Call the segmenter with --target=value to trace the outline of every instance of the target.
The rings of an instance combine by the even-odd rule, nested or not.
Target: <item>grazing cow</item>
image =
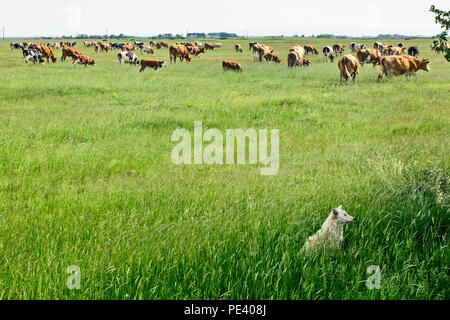
[[[89,65],[95,66],[96,64],[94,59],[92,59],[85,55],[78,54],[73,57],[72,67],[75,67],[77,63],[85,66],[85,68]]]
[[[66,43],[60,42],[61,47],[63,47],[65,45],[69,47],[74,47],[76,44],[76,42],[72,41],[68,42],[64,42]]]
[[[427,59],[418,59],[411,56],[389,56],[383,58],[381,62],[381,66],[377,81],[380,81],[384,75],[389,79],[393,76],[405,75],[408,76],[414,75],[418,70],[431,71],[428,65],[430,61]]]
[[[255,45],[259,44],[256,42],[249,42],[249,49],[250,51],[254,49]]]
[[[342,83],[343,78],[346,78],[346,84],[351,77],[354,83],[356,75],[359,73],[359,67],[360,65],[358,61],[353,55],[349,54],[345,55],[339,59],[338,63],[338,67],[340,71],[340,82]]]
[[[203,47],[204,45],[202,42],[196,41],[195,44],[196,47]]]
[[[402,55],[406,50],[406,48],[404,47],[398,47],[390,46],[388,49],[388,55]]]
[[[254,59],[255,60],[259,60],[257,61],[262,62],[263,57],[264,57],[269,53],[273,53],[274,50],[270,48],[270,47],[263,44],[257,44],[253,47]]]
[[[243,50],[240,44],[235,44],[235,49],[236,53],[242,53],[243,51]]]
[[[192,62],[191,61],[191,58],[189,57],[189,53],[186,47],[182,45],[171,45],[169,49],[170,57],[170,62],[171,64],[173,59],[174,63],[176,63],[177,56],[178,57],[179,57],[181,63],[185,58],[188,63]]]
[[[334,45],[333,46],[333,50],[336,56],[341,56],[345,50],[345,46],[339,43],[338,43]]]
[[[53,60],[52,61],[52,63],[56,63],[57,62],[57,58],[54,56],[53,52],[50,47],[44,46],[42,46],[40,51],[41,51],[43,58],[47,58],[47,63],[49,63],[49,59]]]
[[[13,51],[15,49],[19,49],[23,50],[24,48],[24,46],[22,44],[18,43],[11,43],[10,46],[10,51]]]
[[[380,42],[375,42],[374,45],[374,49],[382,51],[380,50],[380,46],[384,45]]]
[[[382,57],[381,52],[375,49],[363,49],[357,52],[357,58],[359,62],[363,67],[365,63],[372,63],[374,67],[382,62],[381,61]]]
[[[110,43],[111,48],[111,52],[112,51],[116,49],[120,49],[121,51],[122,45],[121,43]]]
[[[51,42],[46,45],[49,47],[51,47],[58,50],[59,48],[60,50],[61,46],[58,42]]]
[[[34,64],[37,62],[41,63],[39,64],[44,64],[45,62],[40,51],[36,49],[22,49],[23,55],[25,59],[25,64],[26,62],[27,64],[30,59],[33,63]]]
[[[328,58],[332,63],[334,61],[333,48],[329,46],[325,46],[322,51],[323,53],[323,60],[327,60],[325,61],[328,62]]]
[[[215,46],[211,43],[206,43],[204,44],[205,50],[214,50],[215,48]]]
[[[165,61],[146,60],[142,60],[140,61],[141,67],[140,72],[145,72],[145,70],[147,67],[152,68],[156,71],[155,72],[159,71],[159,69],[166,67],[167,67],[167,63],[163,62]]]
[[[276,63],[281,63],[281,62],[278,55],[276,53],[271,52],[267,53],[264,57],[264,59],[269,62],[274,61]]]
[[[306,60],[306,50],[301,46],[297,45],[292,48],[291,48],[289,53],[288,56],[288,68],[291,68],[299,66],[308,66],[311,64],[309,60]]]
[[[191,48],[189,52],[196,57],[199,58],[199,56],[201,53],[205,53],[205,48],[201,47],[189,47]]]
[[[154,54],[154,51],[151,46],[146,45],[142,45],[144,46],[141,46],[141,56],[145,51],[145,53],[150,54]]]
[[[108,43],[102,42],[98,42],[100,43],[97,43],[96,47],[96,51],[97,53],[99,48],[102,52],[104,51],[108,52],[108,51],[112,50],[112,46]]]
[[[77,55],[81,55],[81,53],[77,51],[77,49],[63,45],[62,52],[62,54],[61,61],[65,61],[67,57],[72,57],[72,58],[76,56]]]
[[[412,46],[408,48],[408,55],[412,56],[416,58],[417,58],[419,54],[419,50],[417,46]]]
[[[134,45],[130,45],[124,44],[121,46],[121,50],[124,51],[129,51],[131,52],[135,50],[135,46]]]
[[[161,41],[160,44],[162,47],[167,48],[169,47],[167,42],[163,41]]]
[[[350,45],[351,52],[358,52],[359,50],[366,49],[366,46],[363,44],[358,44],[354,42],[353,41]]]
[[[312,45],[305,45],[304,47],[306,54],[313,53],[311,54],[317,55],[318,53],[317,49]]]
[[[234,62],[230,61],[223,61],[222,65],[223,69],[223,71],[226,71],[230,70],[238,72],[242,72],[243,70],[239,63]]]
[[[221,48],[222,46],[222,44],[220,43],[215,43],[214,46],[216,48]]]
[[[139,63],[139,61],[137,56],[134,52],[130,51],[123,51],[118,53],[118,57],[120,64],[121,68],[122,67],[124,63],[129,64],[130,64],[130,68],[132,64],[134,64],[136,68]]]

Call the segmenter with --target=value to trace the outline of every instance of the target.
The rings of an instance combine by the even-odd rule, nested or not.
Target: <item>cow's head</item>
[[[190,63],[192,59],[188,56],[186,56],[186,59],[188,63]]]
[[[94,59],[89,59],[88,64],[89,65],[95,66],[96,64]]]
[[[57,58],[53,56],[52,58],[51,56],[52,63],[56,63],[57,62]]]
[[[418,60],[418,69],[426,71],[430,71],[430,69],[428,65],[431,62],[427,59],[420,59],[422,60]]]
[[[303,63],[303,66],[310,66],[312,64],[309,60],[305,59]]]

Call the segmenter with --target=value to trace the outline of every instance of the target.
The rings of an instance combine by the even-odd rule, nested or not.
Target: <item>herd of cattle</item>
[[[428,65],[430,61],[426,59],[418,59],[419,51],[418,47],[412,46],[407,50],[403,43],[399,43],[395,46],[379,42],[374,42],[373,49],[369,49],[363,44],[352,42],[349,50],[357,56],[350,54],[344,55],[345,46],[340,43],[323,47],[322,52],[324,62],[333,62],[335,58],[339,57],[338,66],[340,73],[340,80],[348,82],[350,78],[354,81],[360,67],[367,63],[380,66],[379,81],[384,75],[388,78],[394,75],[414,75],[419,70],[429,71]],[[84,41],[84,48],[94,48],[95,53],[119,50],[118,57],[120,65],[128,64],[137,66],[141,64],[141,73],[148,67],[156,71],[168,65],[163,61],[139,59],[135,51],[140,51],[141,55],[155,54],[153,48],[159,49],[168,48],[170,63],[176,63],[177,57],[181,63],[185,60],[189,63],[193,57],[199,58],[199,56],[209,50],[213,50],[223,47],[221,43],[184,42],[171,45],[164,41],[156,42],[150,41],[149,45],[138,41],[133,44],[90,41]],[[54,63],[58,61],[52,50],[62,50],[61,61],[65,61],[68,57],[72,59],[72,66],[79,64],[87,66],[96,64],[95,60],[81,53],[75,47],[76,41],[64,42],[35,43],[27,42],[10,44],[11,52],[15,49],[21,50],[26,62],[31,61],[35,63],[45,63],[45,59]],[[306,58],[308,54],[319,55],[318,51],[313,45],[297,46],[290,48],[287,60],[289,68],[311,66],[311,61]],[[256,42],[249,42],[249,50],[253,52],[253,59],[260,62],[264,60],[268,62],[281,63],[281,59],[270,46]],[[224,71],[230,70],[242,72],[243,70],[240,64],[232,61],[223,61],[222,66]],[[239,43],[234,45],[236,53],[242,53],[243,49]]]

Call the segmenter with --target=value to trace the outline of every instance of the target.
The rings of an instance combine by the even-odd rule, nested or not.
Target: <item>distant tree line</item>
[[[213,33],[187,33],[185,37],[184,35],[167,33],[148,37],[141,37],[133,35],[126,35],[122,33],[117,35],[102,35],[98,34],[94,35],[83,34],[79,34],[75,36],[68,36],[64,35],[61,37],[38,37],[41,39],[83,39],[90,40],[88,39],[122,40],[147,39],[169,39],[173,40],[178,39],[193,38],[197,39],[216,38],[220,38],[224,39],[229,38],[244,38],[235,33],[219,32],[215,32]],[[322,34],[308,36],[302,35],[295,35],[289,36],[285,35],[271,36],[259,36],[253,38],[281,38],[285,37],[290,38],[332,38],[336,39],[359,38],[395,39],[406,39],[421,38],[418,36],[410,36],[399,34],[380,34],[377,36],[369,36],[357,37],[344,35]]]

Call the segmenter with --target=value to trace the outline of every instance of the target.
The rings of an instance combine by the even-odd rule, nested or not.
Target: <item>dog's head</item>
[[[355,218],[351,216],[345,211],[342,209],[342,205],[337,208],[333,209],[332,213],[333,217],[333,219],[335,219],[337,223],[342,224],[350,223],[356,220],[355,219]]]

